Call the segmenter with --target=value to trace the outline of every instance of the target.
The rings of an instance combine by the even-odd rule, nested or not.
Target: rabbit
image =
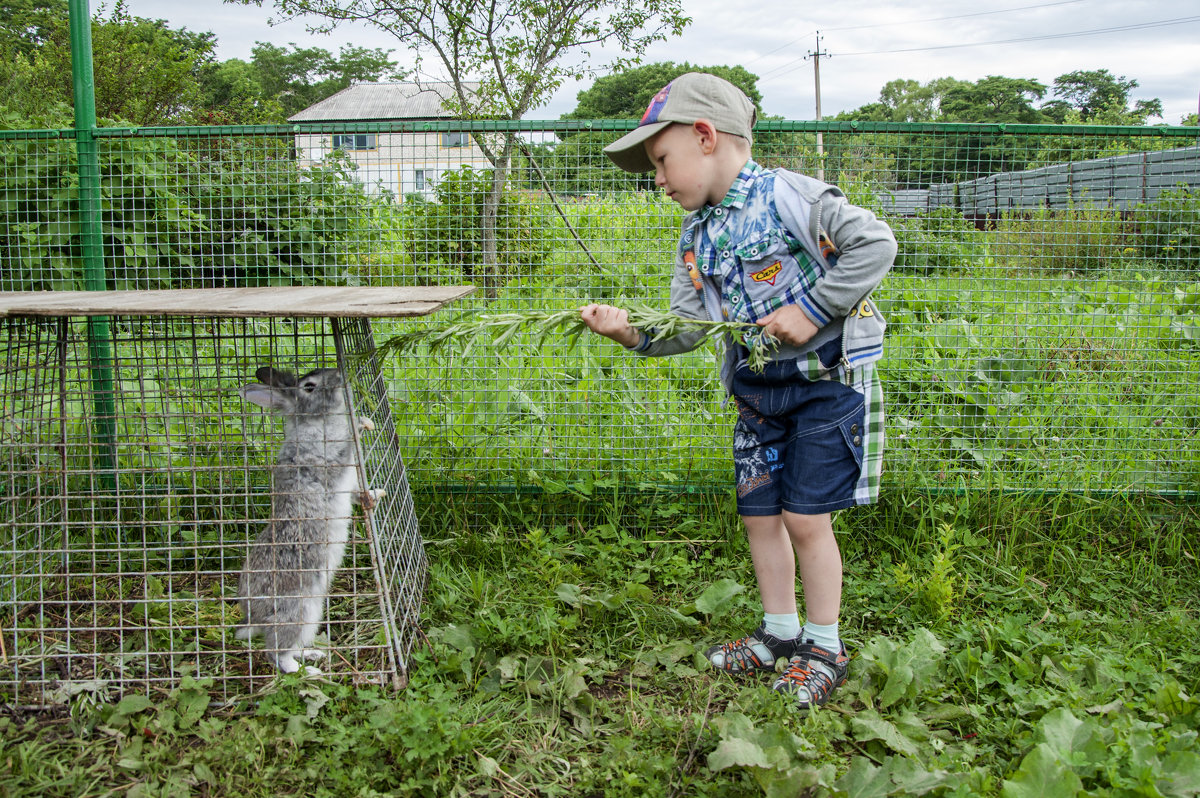
[[[286,434],[272,471],[271,518],[251,546],[239,581],[238,595],[243,621],[235,636],[247,641],[258,633],[264,637],[267,656],[278,671],[290,674],[301,669],[297,659],[318,660],[326,655],[312,646],[322,619],[325,599],[348,542],[352,505],[355,500],[370,507],[383,491],[370,491],[358,497],[356,448],[340,370],[329,368],[316,369],[300,377],[268,366],[256,370],[257,383],[245,384],[238,392],[243,399],[282,415]],[[361,417],[359,429],[373,429],[372,421]],[[321,674],[317,667],[305,666],[307,674]]]

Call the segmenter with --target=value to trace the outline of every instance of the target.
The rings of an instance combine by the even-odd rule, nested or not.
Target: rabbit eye
[[[316,387],[315,383],[307,383],[301,386],[303,390],[307,393],[312,393]]]

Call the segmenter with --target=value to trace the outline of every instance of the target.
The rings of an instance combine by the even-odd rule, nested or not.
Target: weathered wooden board
[[[101,291],[0,292],[0,316],[192,316],[215,317],[354,317],[389,318],[427,315],[475,290],[472,286],[362,287],[280,286],[274,287]]]

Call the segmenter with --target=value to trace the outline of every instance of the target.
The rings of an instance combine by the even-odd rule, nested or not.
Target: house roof
[[[443,107],[443,99],[455,96],[453,84],[449,82],[393,82],[354,84],[288,118],[292,122],[447,118],[455,116]],[[474,91],[480,85],[476,82],[464,83],[467,91]]]

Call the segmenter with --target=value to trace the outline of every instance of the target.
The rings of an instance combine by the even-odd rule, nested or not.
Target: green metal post
[[[76,143],[79,181],[79,223],[86,290],[106,290],[107,284],[103,255],[100,210],[100,173],[98,148],[95,135],[96,123],[89,0],[69,0],[69,15]],[[88,341],[91,385],[95,415],[94,433],[98,443],[98,469],[110,486],[115,487],[116,446],[113,368],[111,336],[107,317],[88,317]]]

